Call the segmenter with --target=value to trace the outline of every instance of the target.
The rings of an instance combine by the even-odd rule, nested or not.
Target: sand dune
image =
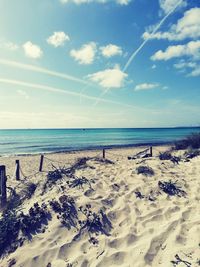
[[[160,161],[157,156],[160,151],[164,151],[167,147],[157,147],[154,151],[154,157],[145,160],[137,159],[128,161],[127,156],[133,155],[143,148],[115,149],[106,152],[106,157],[115,163],[111,164],[91,159],[86,162],[89,167],[75,171],[78,178],[83,176],[92,180],[92,189],[86,184],[81,188],[69,188],[66,182],[68,178],[63,178],[51,187],[44,188],[47,173],[52,167],[50,159],[55,166],[70,166],[78,157],[93,157],[100,153],[99,151],[87,151],[70,153],[52,154],[46,155],[44,162],[44,171],[36,174],[39,164],[39,155],[22,156],[18,157],[23,172],[27,179],[37,184],[37,188],[33,196],[22,204],[22,210],[25,214],[35,202],[48,204],[50,200],[57,199],[64,194],[74,198],[76,207],[84,206],[90,203],[94,212],[102,208],[112,225],[112,229],[109,229],[109,235],[104,234],[92,235],[98,240],[98,244],[92,244],[89,240],[88,232],[84,230],[81,235],[74,239],[78,232],[75,228],[68,229],[62,225],[56,214],[50,208],[52,217],[45,227],[45,231],[32,236],[32,240],[26,240],[23,245],[14,252],[0,259],[0,267],[8,267],[11,259],[15,259],[16,263],[11,266],[24,267],[68,267],[72,266],[89,267],[121,266],[126,267],[152,267],[188,266],[184,263],[179,261],[178,259],[191,263],[189,266],[199,266],[200,254],[200,157],[194,158],[187,162],[182,161],[178,164],[168,161]],[[175,181],[187,193],[185,197],[169,196],[158,188],[158,181],[170,181]],[[6,165],[9,177],[8,186],[17,186],[18,191],[22,190],[27,180],[18,182],[13,178],[15,157],[1,158],[0,163]],[[137,174],[136,168],[141,165],[148,166],[154,170],[154,175],[148,176]],[[137,197],[135,192],[140,192],[143,198]],[[77,215],[81,218],[81,213]]]

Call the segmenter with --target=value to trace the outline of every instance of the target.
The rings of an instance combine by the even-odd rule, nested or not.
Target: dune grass
[[[190,135],[183,139],[179,141],[176,141],[174,144],[174,149],[177,150],[182,150],[190,148],[195,149],[199,149],[200,147],[200,133],[194,133]]]

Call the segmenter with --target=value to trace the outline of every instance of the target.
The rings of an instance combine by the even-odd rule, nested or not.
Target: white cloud
[[[117,3],[120,5],[127,5],[133,0],[116,0],[116,4]]]
[[[174,64],[174,67],[182,72],[185,72],[189,70],[187,69],[192,70],[189,74],[186,75],[189,76],[194,76],[192,77],[200,76],[200,66],[199,61],[197,62],[193,61],[189,61],[181,60],[179,62]]]
[[[178,3],[179,1],[179,7],[183,7],[187,6],[187,1],[185,0],[159,0],[160,7],[165,14],[169,13]]]
[[[123,86],[126,78],[127,78],[128,75],[125,72],[121,71],[119,67],[118,66],[114,66],[116,67],[112,69],[107,69],[88,75],[88,77],[91,81],[95,82],[104,88],[119,88]]]
[[[100,47],[101,52],[103,56],[109,58],[116,55],[122,55],[122,48],[116,45],[110,44],[109,45]]]
[[[160,50],[155,53],[151,58],[153,60],[164,60],[166,61],[173,58],[183,57],[184,56],[191,57],[194,59],[199,59],[200,57],[200,41],[192,41],[184,45],[178,45],[170,46],[164,51]]]
[[[19,46],[16,44],[12,42],[8,41],[1,41],[0,44],[0,48],[6,49],[11,51],[15,51],[19,49]]]
[[[190,76],[197,77],[195,76],[200,76],[200,66],[196,66],[193,70],[189,75]]]
[[[54,32],[47,40],[48,44],[55,46],[53,47],[63,46],[65,42],[70,40],[69,36],[63,32],[61,31],[57,32]]]
[[[29,41],[25,43],[24,42],[23,47],[24,51],[26,56],[31,58],[36,59],[40,58],[43,54],[43,52],[39,46],[32,43],[32,42]]]
[[[18,90],[17,91],[18,94],[26,99],[29,99],[29,95],[27,94],[28,93],[20,89]]]
[[[113,1],[113,2],[117,3],[115,4],[123,5],[127,5],[133,0],[112,0],[112,1],[110,0],[61,0],[59,1],[63,4],[66,4],[71,2],[77,4],[77,5],[79,4],[92,3],[96,3],[105,4]]]
[[[151,68],[154,69],[158,68],[157,67],[154,63]]]
[[[178,8],[179,2],[177,2],[173,9],[164,16],[159,23],[152,28],[151,34],[147,34],[149,35],[147,36],[146,37],[144,32],[143,37],[145,39],[140,45],[131,55],[128,60],[123,69],[123,71],[127,70],[127,69],[137,55],[149,41],[153,35],[157,33],[157,32],[160,28],[165,22],[172,13]]]
[[[85,44],[78,50],[72,49],[70,52],[70,56],[74,58],[80,64],[85,64],[85,65],[93,63],[94,59],[95,59],[96,51],[96,44],[93,42],[89,42],[91,43]]]
[[[163,32],[157,32],[153,34],[151,30],[147,30],[143,35],[144,40],[149,39],[163,39],[174,40],[178,41],[179,40],[183,40],[187,38],[194,39],[196,39],[200,37],[200,30],[199,32],[200,24],[200,8],[193,8],[191,9],[186,11],[181,19],[178,20],[177,24],[175,24],[171,26],[169,31]]]
[[[160,86],[159,85],[158,83],[144,83],[136,85],[134,90],[136,91],[145,90],[149,90],[154,89]]]
[[[197,63],[195,62],[190,61],[188,62],[184,60],[183,60],[179,61],[179,62],[174,64],[174,67],[177,69],[194,68],[198,67],[197,66]]]
[[[61,3],[64,4],[68,3],[73,2],[76,4],[80,4],[93,2],[90,0],[60,0]]]

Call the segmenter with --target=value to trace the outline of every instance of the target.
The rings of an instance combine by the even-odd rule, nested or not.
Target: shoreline
[[[162,142],[141,143],[137,144],[119,145],[114,145],[100,146],[84,148],[80,149],[81,148],[73,149],[69,149],[71,148],[64,150],[66,149],[51,151],[32,152],[23,153],[25,152],[20,153],[2,154],[0,154],[0,158],[5,157],[25,156],[35,156],[43,154],[45,155],[58,154],[63,154],[63,153],[67,154],[74,153],[95,151],[100,151],[104,149],[109,150],[122,149],[137,148],[144,147],[148,147],[152,146],[153,147],[158,147],[171,146],[175,143],[173,142],[166,142]]]
[[[149,128],[139,129],[125,128],[113,129],[107,128],[105,129],[102,128],[98,129],[85,129],[85,131],[78,129],[71,130],[69,129],[48,129],[44,132],[41,128],[34,131],[19,130],[20,132],[14,130],[4,133],[0,131],[0,156],[10,156],[31,155],[61,153],[109,149],[131,148],[145,146],[157,146],[172,145],[177,141],[181,140],[193,133],[199,133],[199,128],[161,128],[163,129],[155,128]]]

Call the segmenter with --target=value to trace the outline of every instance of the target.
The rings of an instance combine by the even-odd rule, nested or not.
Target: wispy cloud
[[[63,46],[65,43],[65,42],[70,40],[69,36],[65,33],[61,31],[57,31],[59,32],[55,32],[47,39],[47,43],[54,46],[55,47]]]
[[[63,4],[66,4],[72,2],[70,3],[74,3],[78,5],[83,4],[95,3],[104,4],[108,3],[112,1],[115,2],[120,5],[125,5],[125,6],[129,4],[129,3],[134,0],[61,0],[59,1]]]
[[[191,76],[195,77],[200,76],[200,66],[197,66],[197,67],[193,69],[193,71],[187,76]]]
[[[192,60],[187,60],[187,61],[182,59],[178,62],[174,64],[174,67],[180,71],[181,72],[185,72],[183,73],[187,72],[187,76],[191,76],[193,77],[200,76],[200,67],[199,62]]]
[[[79,64],[83,64],[85,65],[92,64],[95,58],[96,53],[97,49],[96,48],[96,44],[93,42],[91,42],[87,44],[84,44],[81,48],[76,50],[77,49],[72,49],[70,52],[70,56],[74,58]]]
[[[133,107],[133,106],[119,102],[106,99],[99,99],[98,97],[90,96],[85,94],[74,92],[69,90],[65,90],[60,88],[47,86],[45,85],[38,84],[25,82],[23,81],[8,79],[0,78],[0,83],[18,86],[23,86],[21,87],[36,89],[44,91],[46,91],[54,93],[59,93],[69,95],[80,98],[80,97],[86,99],[92,100],[93,102],[95,101],[99,101],[104,103],[108,103],[122,106],[127,107]]]
[[[158,83],[144,83],[136,85],[134,90],[137,91],[145,90],[149,90],[154,89],[159,87],[161,85]]]
[[[197,63],[196,62],[192,62],[188,61],[190,62],[183,60],[179,61],[179,62],[174,64],[174,67],[177,69],[194,68],[197,67]]]
[[[1,41],[0,42],[0,48],[5,49],[12,51],[15,51],[19,49],[19,45],[18,45],[15,43],[8,41],[3,40]]]
[[[125,5],[125,6],[132,2],[134,0],[116,0],[116,3],[120,5]]]
[[[123,71],[126,71],[129,66],[135,57],[141,50],[151,38],[151,35],[147,37],[142,43],[132,54],[125,65],[123,69]],[[173,6],[173,7],[164,17],[158,24],[154,29],[152,33],[150,34],[154,35],[157,32],[167,19],[176,9],[182,2],[182,0],[180,0],[180,2],[179,0],[175,6]]]
[[[172,10],[175,6],[177,4],[177,0],[159,0],[160,7],[162,11],[166,14]],[[181,0],[179,6],[180,8],[188,6],[187,5],[187,1],[185,0]]]
[[[21,63],[21,62],[7,60],[5,59],[1,59],[0,57],[0,64],[6,65],[12,67],[22,69],[29,71],[31,71],[46,74],[52,76],[58,77],[63,79],[72,81],[77,82],[81,84],[87,85],[91,85],[90,84],[89,82],[82,79],[80,79],[74,76],[58,72],[54,71],[44,68],[28,64]]]
[[[24,51],[26,56],[30,58],[37,59],[42,57],[43,53],[43,52],[39,46],[35,44],[33,44],[33,43],[29,41],[25,43],[24,42],[23,47]]]
[[[17,91],[18,94],[26,99],[29,99],[29,95],[27,94],[28,93],[23,90],[20,89],[18,90]]]

